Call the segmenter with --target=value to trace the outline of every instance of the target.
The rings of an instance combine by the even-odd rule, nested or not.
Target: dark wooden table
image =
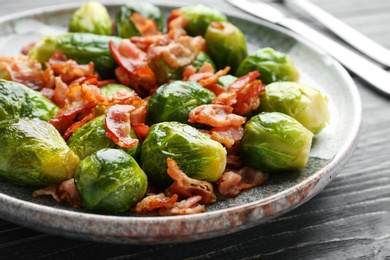
[[[363,108],[363,118],[360,142],[353,156],[333,181],[321,192],[308,202],[291,212],[265,224],[247,230],[217,238],[183,244],[138,246],[134,245],[117,245],[88,242],[69,239],[37,232],[12,223],[0,220],[0,258],[13,259],[35,259],[39,258],[58,259],[128,259],[260,259],[390,259],[390,100],[374,91],[357,78],[353,77],[361,95]],[[390,0],[313,0],[312,1],[342,20],[351,25],[386,47],[390,49]],[[73,0],[18,0],[12,1],[1,0],[0,15],[26,10],[55,3],[82,2]],[[329,32],[302,13],[289,9],[296,16],[333,37]],[[208,1],[212,5],[223,10],[235,10],[222,1]],[[207,1],[192,1],[198,3]],[[287,9],[280,4],[281,9]]]

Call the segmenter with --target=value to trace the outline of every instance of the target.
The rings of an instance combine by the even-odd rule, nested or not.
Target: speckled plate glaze
[[[101,215],[56,204],[51,198],[46,197],[31,199],[33,189],[15,186],[0,180],[0,218],[37,230],[52,234],[85,240],[126,244],[153,244],[185,242],[224,235],[249,228],[268,221],[293,209],[310,199],[324,188],[337,174],[352,154],[357,142],[361,120],[361,102],[356,87],[347,72],[325,52],[282,28],[256,20],[248,16],[240,16],[229,16],[230,21],[242,29],[247,37],[250,53],[260,47],[271,47],[287,53],[291,56],[301,73],[300,82],[316,87],[328,96],[331,115],[330,124],[319,134],[315,137],[307,167],[298,171],[274,174],[264,186],[247,191],[235,198],[221,200],[207,208],[207,212],[195,215],[162,217],[156,216],[137,216],[130,213],[118,215]],[[63,5],[44,8],[0,18],[0,56],[18,54],[23,46],[46,34],[64,32],[71,15],[78,5]],[[110,12],[114,14],[119,5],[107,4]],[[173,7],[161,6],[162,10],[167,13]]]

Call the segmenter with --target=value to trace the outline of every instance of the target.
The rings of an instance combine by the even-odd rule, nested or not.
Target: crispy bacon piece
[[[213,128],[210,132],[210,138],[221,143],[222,144],[224,144],[227,148],[231,148],[234,144],[239,142],[242,138],[243,134],[243,127],[241,126],[229,126],[225,127],[219,127]]]
[[[150,90],[156,87],[156,78],[153,71],[148,67],[146,59],[146,53],[145,53],[129,40],[123,40],[119,46],[119,47],[112,41],[109,42],[109,45],[111,53],[120,66],[115,70],[115,73],[119,82],[130,87],[134,89],[139,95],[144,96],[148,95]]]
[[[167,194],[178,194],[180,198],[186,198],[196,196],[202,196],[200,202],[204,204],[208,204],[212,203],[216,201],[216,197],[213,191],[213,187],[211,183],[206,181],[197,180],[189,177],[183,172],[180,169],[176,162],[172,158],[167,158],[168,169],[167,170],[168,175],[174,180],[174,183],[166,189]]]
[[[248,167],[244,167],[237,171],[229,170],[224,172],[222,176],[217,182],[219,192],[223,195],[226,195],[230,197],[235,197],[243,190],[244,190],[259,186],[266,182],[270,174]]]
[[[130,19],[133,23],[142,36],[155,35],[159,34],[157,23],[153,20],[145,17],[141,15],[138,13],[134,12],[130,17]]]
[[[233,108],[229,106],[217,104],[208,104],[202,105],[197,107],[190,111],[189,116],[189,123],[197,123],[209,125],[213,127],[238,126],[244,125],[246,118],[238,115],[232,114]]]
[[[217,72],[209,77],[201,79],[199,82],[199,84],[205,87],[212,84],[216,84],[221,76],[225,75],[229,72],[230,68],[228,65],[225,69],[217,71]]]
[[[136,206],[132,209],[137,213],[144,213],[154,211],[167,206],[169,205],[173,205],[177,200],[179,195],[175,194],[170,197],[167,196],[163,193],[161,193],[156,195],[155,194],[146,196],[146,197],[136,204]]]
[[[97,102],[91,101],[91,98],[87,99],[86,96],[89,94],[83,93],[83,88],[80,84],[76,84],[69,87],[69,91],[66,96],[65,105],[59,111],[49,122],[63,135],[69,127],[73,124],[78,121],[78,116],[83,114],[84,111],[88,111],[92,108],[96,106]],[[89,88],[87,87],[93,85],[84,85],[84,89]]]
[[[64,140],[68,140],[68,139],[73,132],[80,127],[86,123],[91,120],[96,116],[94,108],[91,108],[86,111],[83,112],[80,120],[74,123],[69,127],[67,129],[63,135]]]
[[[59,185],[51,185],[43,189],[35,190],[32,195],[33,199],[43,195],[51,195],[57,202],[62,203],[66,203],[70,204],[73,208],[81,208],[82,206],[82,201],[74,183],[74,179],[73,178],[63,182]]]
[[[125,148],[130,148],[135,147],[138,143],[138,139],[133,139],[130,135],[131,130],[130,119],[130,112],[134,110],[134,106],[128,105],[122,105],[118,104],[112,106],[108,109],[106,114],[105,121],[106,136],[110,138],[118,145]]]
[[[265,90],[264,86],[261,81],[255,79],[260,75],[259,71],[255,70],[239,78],[235,81],[227,88],[226,92],[219,94],[213,102],[215,104],[222,104],[227,105],[233,107],[236,114],[242,115],[257,108],[259,105],[259,95]]]
[[[28,57],[24,55],[17,56],[10,56],[0,57],[0,74],[1,78],[10,80],[21,83],[34,90],[39,90],[45,87],[45,79],[41,64],[36,61],[28,59]]]
[[[85,64],[80,65],[76,61],[69,59],[65,61],[61,62],[57,59],[54,63],[52,59],[46,63],[46,65],[47,69],[51,69],[54,73],[56,75],[60,76],[63,82],[70,84],[77,79],[94,75],[94,63],[92,62]],[[52,61],[52,63],[49,62]]]
[[[69,92],[69,86],[65,83],[62,81],[60,77],[56,77],[54,78],[55,86],[52,100],[61,108],[64,107],[66,100],[66,98]]]
[[[179,9],[176,9],[171,11],[170,18],[169,16],[167,24],[168,30],[168,36],[172,39],[176,39],[179,37],[187,34],[184,28],[185,28],[187,24],[187,20],[184,15]]]
[[[202,200],[201,196],[197,195],[173,204],[172,205],[168,205],[164,207],[159,210],[160,215],[166,216],[171,215],[184,215],[201,213],[206,211],[205,205],[198,204],[198,202]]]
[[[191,64],[201,50],[205,50],[205,41],[203,37],[198,36],[194,37],[186,36],[180,36],[175,40],[171,41],[168,45],[150,47],[147,52],[148,56],[148,61],[158,56],[162,57],[165,61],[168,66],[175,69]]]

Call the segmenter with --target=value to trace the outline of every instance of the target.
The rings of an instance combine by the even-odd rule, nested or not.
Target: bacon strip
[[[213,127],[238,126],[244,125],[246,118],[238,115],[232,114],[233,108],[229,106],[217,104],[208,104],[202,105],[197,107],[190,111],[189,116],[189,123],[197,123],[209,125]]]
[[[201,198],[200,202],[204,204],[208,204],[212,203],[216,201],[216,197],[213,191],[213,187],[211,183],[206,181],[197,180],[189,177],[183,172],[180,169],[176,162],[172,158],[167,158],[167,163],[168,167],[167,172],[170,177],[174,180],[174,183],[166,189],[167,194],[178,194],[180,198],[186,198],[195,196],[199,195]]]
[[[270,174],[248,167],[244,167],[238,171],[225,171],[222,176],[217,182],[219,192],[223,195],[226,195],[230,197],[236,197],[241,191],[255,187],[260,186],[266,182]]]
[[[51,195],[57,202],[62,203],[66,203],[70,204],[73,208],[81,208],[82,206],[82,201],[74,183],[74,179],[72,178],[63,182],[59,185],[51,185],[43,189],[35,190],[32,195],[33,199],[43,195]]]
[[[176,202],[178,198],[178,194],[175,194],[170,197],[166,196],[163,192],[159,194],[155,195],[149,195],[136,204],[136,206],[132,209],[137,213],[142,213],[154,211],[167,206],[172,205]]]
[[[171,215],[184,215],[201,213],[206,211],[205,205],[197,204],[202,200],[202,196],[197,195],[173,204],[174,205],[168,205],[164,207],[159,210],[160,215],[168,216]]]
[[[128,148],[135,147],[138,143],[138,139],[133,139],[130,135],[131,130],[130,119],[130,112],[134,110],[134,106],[128,105],[121,105],[117,104],[119,105],[114,105],[108,108],[105,119],[106,136],[112,139],[115,143],[121,147]]]
[[[134,24],[135,26],[142,36],[155,35],[159,34],[157,23],[153,20],[145,17],[141,15],[138,13],[134,12],[130,17],[130,19]]]

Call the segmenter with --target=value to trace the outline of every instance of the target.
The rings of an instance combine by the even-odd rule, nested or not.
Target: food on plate
[[[206,32],[207,28],[211,22],[227,22],[227,17],[220,11],[205,5],[200,4],[194,5],[181,7],[178,11],[182,13],[186,19],[185,29],[188,35],[195,36],[199,35],[204,36],[205,32]]]
[[[53,55],[56,50],[66,56],[68,59],[72,59],[76,61],[80,64],[87,64],[93,61],[94,67],[101,77],[109,77],[113,75],[113,72],[117,65],[116,60],[112,57],[108,43],[111,41],[118,43],[123,39],[115,36],[98,35],[89,33],[73,33],[69,32],[69,33],[50,35],[45,36],[38,40],[29,52],[29,58],[43,63],[47,62]]]
[[[95,34],[102,35],[112,35],[112,25],[110,16],[105,6],[98,2],[93,1],[89,1],[83,5],[73,13],[72,17],[69,23],[69,32],[82,32]]]
[[[247,44],[246,39],[244,35],[241,30],[234,25],[228,22],[212,22],[207,28],[204,38],[205,36],[207,51],[209,55],[214,62],[217,69],[221,69],[227,66],[229,66],[232,74],[235,75],[237,69],[241,63],[247,55]]]
[[[0,79],[0,120],[15,118],[25,117],[38,118],[43,120],[48,121],[59,111],[59,107],[40,93],[29,88],[22,84],[16,82]]]
[[[259,49],[254,53],[247,56],[242,62],[238,68],[236,73],[238,77],[246,74],[251,71],[255,70],[259,70],[261,74],[260,78],[264,84],[267,84],[278,81],[297,81],[299,78],[299,73],[292,60],[287,54],[268,47]]]
[[[105,115],[102,115],[95,118],[76,129],[67,141],[67,144],[72,151],[79,156],[81,160],[95,152],[105,148],[114,148],[123,149],[127,153],[133,157],[138,158],[140,150],[140,146],[139,142],[136,146],[128,148],[123,148],[119,146],[110,138],[106,136],[105,121]],[[135,130],[131,130],[130,136],[136,139],[137,137],[134,131]]]
[[[173,182],[167,172],[167,158],[173,159],[184,173],[191,178],[213,182],[217,181],[221,177],[226,165],[226,150],[220,143],[211,139],[209,135],[202,133],[195,128],[186,124],[175,122],[163,122],[152,125],[146,138],[142,144],[140,160],[141,164],[151,183],[159,187],[166,187]]]
[[[261,95],[260,108],[261,111],[274,112],[280,112],[291,116],[300,122],[304,126],[314,134],[318,134],[327,124],[329,121],[329,113],[327,103],[327,98],[319,91],[309,86],[300,83],[292,82],[277,82],[269,84],[265,87],[266,91]]]
[[[192,81],[186,81],[176,80],[161,86],[149,97],[146,114],[146,122],[148,125],[152,125],[156,123],[167,121],[175,121],[184,123],[188,123],[188,115],[191,110],[203,104],[211,104],[215,98],[215,94],[211,91],[201,86],[198,82]]]
[[[295,119],[285,114],[277,112],[263,112],[251,118],[245,125],[243,137],[241,141],[241,157],[245,165],[258,169],[266,171],[275,171],[299,169],[305,167],[308,159],[312,142],[313,134]]]
[[[78,156],[69,149],[61,135],[58,132],[50,123],[36,118],[31,119],[27,118],[18,118],[16,119],[6,119],[0,121],[0,176],[10,182],[21,185],[44,186],[61,183],[73,177],[76,168],[79,162]]]
[[[247,190],[267,184],[268,178],[281,171],[292,171],[306,167],[314,135],[323,129],[329,120],[327,98],[317,90],[297,82],[299,72],[288,55],[267,47],[249,54],[245,34],[221,12],[205,5],[195,5],[176,8],[165,16],[156,5],[145,2],[130,2],[109,11],[117,16],[109,18],[114,28],[110,33],[107,27],[107,9],[99,3],[89,2],[75,11],[69,22],[70,32],[44,36],[22,50],[22,55],[0,59],[0,86],[0,177],[15,184],[41,186],[33,194],[33,198],[50,194],[57,202],[91,211],[113,214],[129,211],[141,215],[169,215],[194,214],[206,211],[208,205],[220,200],[238,196]]]
[[[106,148],[98,151],[88,156],[81,161],[76,170],[74,176],[74,183],[82,199],[84,207],[91,210],[110,212],[123,212],[128,210],[144,197],[147,187],[147,178],[144,172],[139,166],[135,159],[122,150]]]
[[[164,29],[164,18],[159,8],[153,4],[149,2],[141,1],[132,1],[120,7],[116,14],[115,19],[115,23],[116,35],[123,38],[129,38],[135,36],[140,36],[145,34],[145,33],[149,34],[157,32],[162,32]]]

